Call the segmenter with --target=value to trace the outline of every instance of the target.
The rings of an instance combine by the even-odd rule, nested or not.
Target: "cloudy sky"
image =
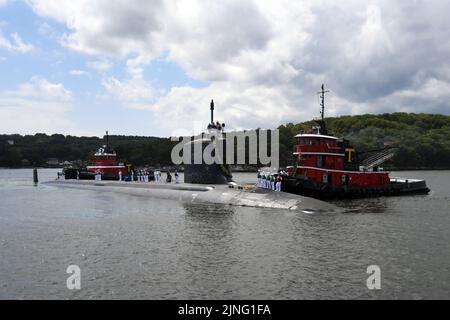
[[[323,82],[331,91],[328,100],[327,116],[398,111],[450,114],[450,0],[366,1],[305,0],[299,1],[232,0],[228,1],[90,0],[0,0],[0,133],[33,134],[37,132],[101,136],[107,128],[113,134],[165,136],[201,129],[209,120],[209,101],[213,98],[216,103],[216,117],[233,128],[273,128],[283,123],[305,121],[317,116],[319,111],[317,92]]]

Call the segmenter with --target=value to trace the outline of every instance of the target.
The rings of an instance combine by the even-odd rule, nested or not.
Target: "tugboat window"
[[[321,155],[320,154],[317,158],[317,166],[319,167],[323,167],[325,162],[325,156]]]

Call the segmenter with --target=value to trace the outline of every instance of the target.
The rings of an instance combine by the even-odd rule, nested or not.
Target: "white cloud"
[[[109,77],[102,80],[102,86],[105,88],[109,95],[102,98],[115,99],[121,103],[125,104],[129,107],[137,109],[149,109],[151,105],[151,100],[154,96],[154,91],[152,87],[147,83],[141,79],[134,78],[126,80],[121,81],[113,77]]]
[[[9,1],[10,0],[0,0],[0,7],[2,7],[6,5]]]
[[[56,30],[46,22],[41,22],[39,25],[37,30],[39,34],[48,38],[52,40],[61,41],[62,35],[59,34],[57,30]]]
[[[162,23],[165,17],[161,13],[162,4],[158,1],[150,1],[140,0],[130,3],[101,0],[93,2],[88,0],[70,1],[44,0],[27,0],[38,15],[52,17],[60,22],[65,23],[69,29],[77,31],[65,36],[63,40],[64,44],[72,49],[92,54],[99,53],[126,55],[129,51],[138,52],[148,51],[155,42],[152,33],[158,24]],[[110,35],[105,37],[105,32]],[[103,16],[108,17],[104,20]]]
[[[180,0],[167,2],[136,0],[128,2],[51,0],[27,0],[37,14],[54,19],[66,25],[70,32],[63,37],[63,44],[72,49],[99,57],[87,66],[104,74],[102,84],[108,94],[126,106],[152,109],[159,117],[168,114],[187,123],[195,119],[208,118],[208,103],[212,97],[218,101],[218,116],[231,125],[245,127],[275,127],[281,122],[306,120],[318,115],[317,99],[315,93],[323,82],[333,89],[333,102],[327,111],[330,116],[345,113],[409,110],[419,112],[435,111],[450,112],[441,102],[433,103],[433,95],[444,96],[450,77],[442,70],[450,70],[448,59],[450,52],[450,22],[447,17],[450,7],[450,3],[437,0],[392,3],[386,0],[375,0],[368,3],[356,0],[340,1],[323,0],[283,1],[246,1],[234,0],[222,1]],[[176,63],[192,78],[211,84],[207,88],[175,87],[165,93],[155,92],[150,83],[144,80],[143,71],[146,66],[161,57]],[[127,79],[119,79],[105,75],[111,66],[106,57],[127,59]],[[429,96],[409,98],[407,92],[432,92]],[[165,126],[166,133],[178,124],[167,120],[160,126]]]
[[[59,83],[52,83],[45,79],[35,76],[25,83],[19,85],[15,90],[0,91],[0,118],[3,119],[2,124],[2,133],[10,133],[33,134],[37,132],[83,134],[84,132],[75,127],[73,123],[67,119],[67,112],[71,109],[72,93]]]
[[[16,33],[12,33],[10,36],[10,39],[7,38],[0,33],[0,48],[3,48],[8,50],[11,51],[22,53],[27,53],[33,50],[34,46],[30,44],[24,42],[20,36]]]
[[[17,89],[12,94],[17,95],[23,97],[30,97],[35,98],[41,100],[53,100],[68,101],[72,99],[72,94],[69,90],[65,89],[64,85],[60,83],[52,83],[45,79],[37,76],[34,76],[27,82],[19,85]]]
[[[69,72],[70,75],[77,76],[88,76],[89,74],[90,73],[84,70],[82,70],[74,69]]]
[[[115,99],[125,106],[136,109],[150,109],[152,103],[155,98],[157,93],[150,83],[144,80],[143,72],[144,73],[143,65],[149,63],[149,58],[142,56],[136,58],[127,60],[127,71],[129,76],[128,79],[120,80],[114,77],[104,77],[102,80],[102,85],[105,89],[108,95],[100,97],[104,99]]]
[[[101,73],[103,73],[109,70],[112,66],[112,65],[109,61],[105,60],[99,60],[97,61],[89,61],[87,64],[88,67]]]
[[[173,134],[175,130],[189,131],[199,120],[203,125],[202,131],[209,121],[209,103],[212,97],[215,102],[215,120],[225,122],[228,130],[239,130],[259,127],[266,128],[272,128],[287,120],[285,116],[288,112],[293,119],[300,119],[309,113],[309,109],[299,108],[293,111],[290,106],[289,93],[285,87],[277,87],[269,88],[265,86],[253,86],[249,88],[240,88],[238,83],[224,82],[222,83],[215,83],[205,88],[176,87],[171,89],[169,93],[161,98],[153,106],[155,118],[155,126],[160,130],[166,130],[166,134]],[[265,102],[271,100],[271,105]],[[276,105],[275,111],[272,103]],[[172,123],[169,127],[167,122]]]

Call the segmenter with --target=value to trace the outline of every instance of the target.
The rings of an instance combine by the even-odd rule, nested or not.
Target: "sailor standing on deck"
[[[264,179],[263,188],[267,189],[268,187],[268,177],[269,179],[268,174],[269,173],[265,172],[263,178],[264,176]]]
[[[281,190],[281,181],[282,179],[280,174],[279,173],[276,177],[276,191],[280,192]]]
[[[268,187],[268,175],[266,171],[264,174],[264,179],[263,188],[267,189]]]
[[[122,181],[122,171],[120,170],[118,174],[119,174],[119,181]]]
[[[271,175],[271,189],[275,191],[276,190],[275,185],[275,179],[274,175]]]
[[[178,184],[179,182],[179,175],[177,171],[177,169],[174,174],[175,178],[175,179],[176,182],[174,183]]]
[[[268,177],[268,187],[267,187],[270,191],[272,188],[272,176],[269,172]]]

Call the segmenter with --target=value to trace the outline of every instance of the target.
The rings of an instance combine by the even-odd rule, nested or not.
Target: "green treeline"
[[[358,152],[364,152],[383,148],[385,144],[397,144],[398,148],[396,155],[385,167],[400,169],[411,169],[424,168],[437,169],[450,168],[450,116],[429,114],[393,113],[391,114],[347,116],[326,119],[327,128],[330,134],[350,140]],[[0,167],[47,166],[49,158],[56,158],[59,162],[79,160],[89,162],[100,146],[104,144],[104,140],[97,137],[76,137],[57,134],[51,135],[38,134],[25,136],[17,135],[0,135]],[[133,163],[138,166],[142,165],[161,166],[172,165],[170,158],[172,148],[178,142],[173,142],[168,138],[127,136],[109,136],[110,144],[116,151],[121,162]],[[304,123],[294,124],[290,123],[279,127],[280,133],[280,166],[292,165],[294,161],[292,153],[294,148],[295,142],[294,136],[315,124],[312,120]]]
[[[80,160],[87,163],[93,160],[94,153],[105,143],[104,139],[96,137],[82,137],[66,136],[58,134],[51,135],[41,134],[23,136],[19,135],[0,135],[0,167],[47,166],[48,159],[55,158],[60,162]],[[109,143],[117,153],[119,162],[130,163],[137,165],[141,165],[148,164],[158,166],[171,165],[170,156],[172,147],[176,144],[167,138],[129,136],[115,136],[109,136]]]

